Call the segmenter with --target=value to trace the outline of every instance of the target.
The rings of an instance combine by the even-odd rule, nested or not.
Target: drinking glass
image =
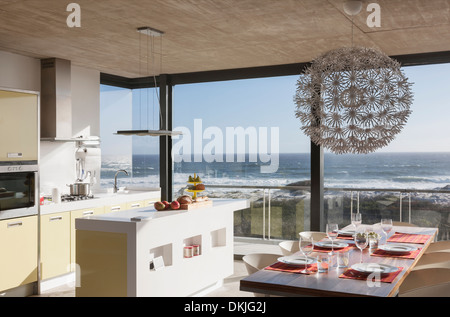
[[[333,242],[334,244],[334,240],[338,235],[338,224],[334,224],[334,223],[332,224],[327,224],[326,227],[326,232],[328,237],[332,242],[332,248],[331,255],[335,254],[334,253],[334,247]]]
[[[355,241],[355,245],[361,250],[360,263],[362,263],[362,257],[363,249],[367,247],[368,243],[368,232],[365,230],[359,230],[355,232],[354,241]]]
[[[353,213],[351,216],[351,222],[352,224],[355,228],[356,229],[362,222],[361,214],[359,213]]]
[[[307,264],[308,256],[313,252],[314,244],[313,238],[312,236],[308,237],[304,237],[300,236],[299,244],[299,248],[301,252],[305,257],[305,267],[303,271],[300,272],[303,273],[308,273],[307,268],[308,262]]]
[[[385,219],[381,219],[381,227],[386,236],[386,243],[387,241],[389,232],[391,231],[393,226],[392,221],[392,219],[384,218]]]

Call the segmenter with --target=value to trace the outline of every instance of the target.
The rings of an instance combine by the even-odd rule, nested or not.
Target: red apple
[[[180,208],[180,203],[177,201],[173,201],[170,206],[171,206],[171,209],[176,210]]]
[[[166,201],[161,202],[165,205],[165,210],[171,209],[170,208],[170,203]]]
[[[155,201],[154,206],[157,211],[159,211],[165,210],[166,207],[164,203],[159,201],[157,202],[156,203]]]

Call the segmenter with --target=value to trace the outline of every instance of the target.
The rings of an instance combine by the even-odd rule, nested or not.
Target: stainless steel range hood
[[[41,138],[50,140],[55,139],[66,139],[72,137],[72,114],[71,91],[71,61],[55,58],[41,59]]]

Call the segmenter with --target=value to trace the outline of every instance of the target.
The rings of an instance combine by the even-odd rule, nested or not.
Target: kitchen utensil
[[[90,184],[88,183],[73,183],[75,184],[70,184],[66,186],[70,187],[70,195],[79,196],[88,196],[90,192]]]

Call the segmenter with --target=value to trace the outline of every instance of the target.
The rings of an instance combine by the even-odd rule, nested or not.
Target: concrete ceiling
[[[55,57],[71,60],[74,65],[95,69],[105,73],[133,78],[149,75],[152,71],[170,74],[308,62],[318,55],[335,48],[351,45],[352,33],[352,18],[344,13],[343,6],[344,0],[77,0],[70,1],[52,0],[0,0],[0,50],[41,58]],[[397,55],[446,51],[450,51],[450,0],[365,0],[361,13],[354,18],[354,44],[382,49],[387,55]],[[143,26],[148,26],[164,31],[162,67],[158,62],[160,58],[156,56],[154,65],[147,65],[145,39],[135,29]],[[65,7],[71,2],[79,3],[81,10],[81,27],[69,28],[65,22],[69,14]],[[381,27],[369,28],[365,21],[370,13],[366,11],[367,4],[377,2],[381,9]]]

